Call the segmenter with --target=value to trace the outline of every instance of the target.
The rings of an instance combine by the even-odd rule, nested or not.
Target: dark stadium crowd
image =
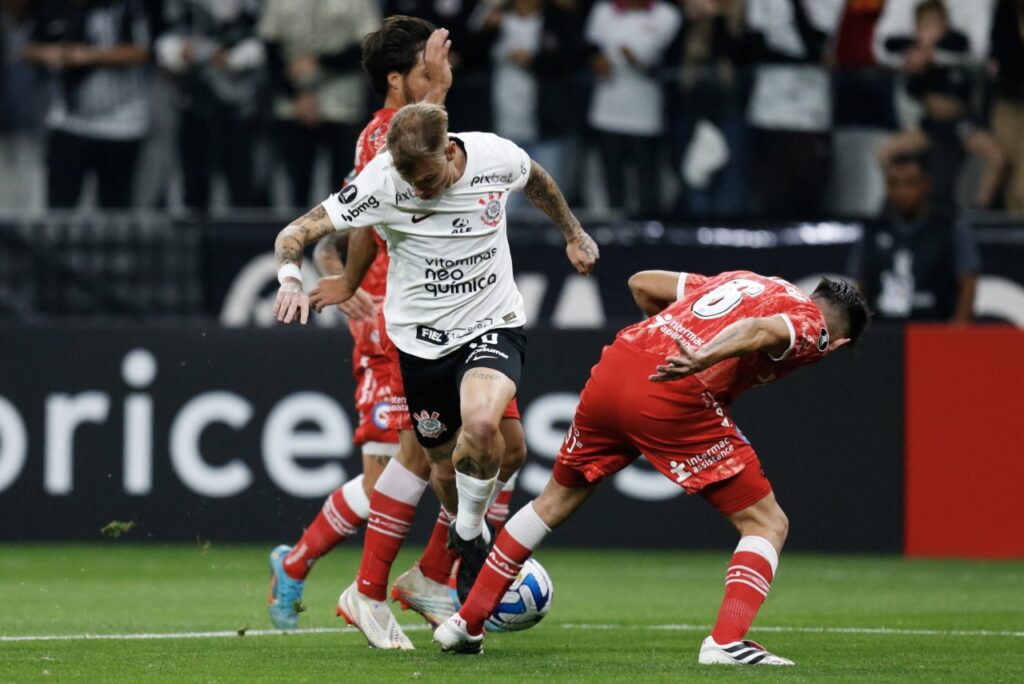
[[[378,103],[360,68],[361,39],[390,14],[418,15],[452,31],[455,83],[447,102],[453,130],[490,130],[515,141],[557,178],[573,205],[624,217],[698,219],[740,217],[791,218],[876,214],[884,200],[883,169],[908,157],[921,158],[931,179],[933,202],[954,209],[1024,211],[1024,0],[349,0],[0,0],[0,208],[146,207],[204,211],[238,207],[306,207],[337,186],[352,168],[355,139]]]

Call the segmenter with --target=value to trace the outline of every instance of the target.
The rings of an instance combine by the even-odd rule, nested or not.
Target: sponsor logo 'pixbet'
[[[512,172],[506,173],[499,173],[483,174],[475,176],[471,179],[470,187],[483,184],[509,184],[513,181]]]

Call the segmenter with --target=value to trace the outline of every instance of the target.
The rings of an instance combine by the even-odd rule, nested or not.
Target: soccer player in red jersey
[[[870,316],[863,297],[849,284],[823,279],[809,298],[788,282],[741,270],[712,276],[651,270],[633,275],[629,283],[639,307],[651,318],[621,330],[592,371],[544,492],[507,522],[461,610],[439,626],[433,636],[446,652],[478,653],[482,650],[483,626],[527,559],[546,536],[581,506],[603,479],[625,468],[642,454],[657,470],[691,494],[700,494],[736,527],[741,537],[726,573],[724,599],[711,635],[704,640],[699,653],[699,663],[792,665],[792,661],[775,655],[744,637],[768,592],[788,529],[787,518],[776,500],[755,452],[729,416],[728,406],[743,390],[773,381],[858,339]]]
[[[321,510],[294,547],[283,545],[274,549],[270,561],[272,572],[269,608],[272,624],[283,629],[296,628],[304,581],[315,562],[371,519],[364,548],[363,591],[375,602],[383,602],[390,569],[430,474],[430,464],[412,433],[397,357],[379,317],[386,286],[388,259],[385,250],[380,249],[354,297],[338,306],[348,316],[348,325],[354,341],[353,372],[357,382],[356,403],[359,420],[353,442],[363,450],[363,473],[328,495]],[[451,83],[448,32],[416,17],[392,16],[363,42],[363,62],[376,90],[385,96],[384,107],[376,112],[357,140],[355,170],[357,174],[385,147],[390,121],[399,108],[411,102],[425,101],[442,104]],[[453,515],[442,505],[431,539],[419,562],[395,582],[394,597],[436,624],[454,612],[446,587],[455,557],[445,546]],[[507,409],[501,425],[506,447],[498,490],[487,517],[499,531],[507,518],[514,477],[527,452],[515,401]],[[318,242],[313,256],[322,275],[343,275],[347,236],[338,232]],[[400,630],[387,629],[393,618],[386,607],[374,606],[383,626],[363,628],[374,645],[385,647],[411,646]],[[385,480],[385,497],[374,506],[374,489],[390,462],[395,462]]]

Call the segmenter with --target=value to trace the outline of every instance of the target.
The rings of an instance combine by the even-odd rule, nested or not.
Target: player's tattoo
[[[366,457],[372,462],[382,467],[386,467],[391,458],[387,456],[373,455]]]
[[[468,371],[464,374],[464,378],[467,377],[490,382],[495,382],[499,381],[504,377],[503,374],[473,369]]]
[[[466,456],[454,462],[454,466],[457,472],[479,479],[483,479],[486,477],[483,470],[480,465],[475,462],[471,457]]]
[[[279,235],[275,243],[275,254],[279,266],[288,263],[301,264],[303,248],[334,231],[334,227],[322,204],[314,208],[288,225]]]
[[[440,447],[428,448],[424,449],[429,459],[432,463],[436,463],[446,461],[451,459],[456,448],[456,443],[451,443]]]
[[[575,241],[591,256],[597,256],[592,241],[583,230],[579,222],[572,213],[564,197],[554,180],[537,162],[531,161],[530,177],[524,188],[524,193],[531,202],[546,215],[562,230],[567,242]]]

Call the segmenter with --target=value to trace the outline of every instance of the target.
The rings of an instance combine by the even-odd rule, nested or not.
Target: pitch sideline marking
[[[751,630],[755,632],[792,633],[889,635],[924,636],[964,636],[1024,638],[1024,631],[966,630],[945,630],[877,627],[873,628],[845,627],[817,627],[759,626]],[[111,640],[149,640],[241,637],[241,630],[225,630],[169,633],[95,634],[0,636],[0,642]],[[604,623],[564,623],[556,626],[562,629],[577,630],[640,630],[663,631],[708,632],[712,625],[686,624],[628,625]],[[354,627],[341,628],[304,628],[287,631],[268,629],[246,629],[243,634],[247,637],[281,635],[333,634],[358,633]],[[428,624],[403,625],[404,631],[424,631],[431,629]]]

